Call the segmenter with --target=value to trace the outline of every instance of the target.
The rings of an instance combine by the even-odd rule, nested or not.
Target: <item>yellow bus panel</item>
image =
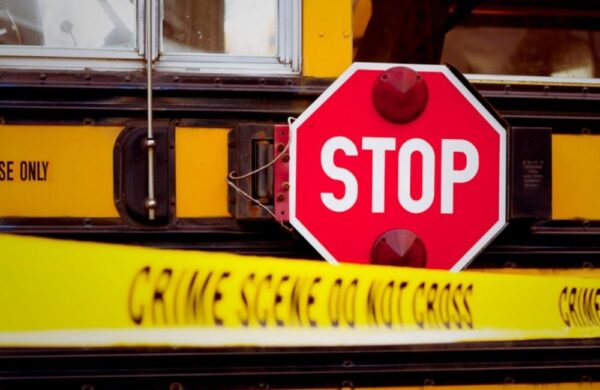
[[[176,213],[179,218],[224,217],[231,216],[228,212],[226,175],[228,163],[227,148],[228,129],[178,127],[176,133]]]
[[[552,135],[552,219],[577,219],[600,220],[600,135]]]
[[[122,127],[100,126],[66,126],[28,125],[0,125],[0,217],[91,217],[100,218],[119,217],[114,204],[113,187],[113,147]]]
[[[353,48],[352,33],[352,2],[345,0],[332,0],[328,1],[310,0],[303,0],[303,7],[303,75],[309,77],[338,77],[352,62],[352,52]]]

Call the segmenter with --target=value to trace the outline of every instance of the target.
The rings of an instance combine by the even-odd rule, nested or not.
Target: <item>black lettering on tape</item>
[[[349,327],[354,327],[356,324],[356,296],[358,288],[359,279],[353,279],[352,281],[345,290],[343,296],[344,318]]]
[[[292,290],[290,302],[290,321],[292,325],[302,326],[301,305],[301,293],[305,284],[305,280],[302,278],[296,278]]]
[[[564,287],[561,292],[559,296],[559,301],[558,303],[560,316],[566,326],[571,327],[571,323],[568,310],[566,306],[568,305],[568,301],[567,297],[568,287]]]
[[[579,317],[575,308],[575,306],[577,290],[576,288],[571,288],[569,294],[569,314],[571,318],[576,326],[582,326],[582,324],[579,319]]]
[[[275,288],[275,295],[273,305],[273,313],[275,320],[276,325],[279,327],[283,327],[285,324],[284,320],[278,315],[278,306],[282,304],[283,299],[283,295],[281,289],[283,284],[289,281],[290,277],[287,275],[283,275],[285,276],[281,277]]]
[[[380,287],[381,281],[373,280],[370,285],[367,297],[367,319],[368,325],[372,325],[379,326],[378,313],[377,303],[379,294]]]
[[[141,303],[138,305],[134,305],[134,299],[138,296],[137,291],[138,286],[139,288],[139,283],[144,283],[140,280],[143,276],[146,283],[148,283],[151,269],[149,265],[139,270],[134,277],[130,286],[128,297],[128,310],[130,319],[137,325],[141,325],[144,319],[145,307],[143,303]]]
[[[308,321],[310,326],[313,327],[317,327],[317,322],[311,315],[310,308],[315,304],[316,300],[313,290],[315,286],[321,282],[321,278],[319,277],[315,277],[311,282],[308,292],[306,311]]]
[[[328,308],[328,312],[330,323],[332,327],[337,327],[340,325],[341,307],[343,303],[341,304],[343,298],[342,291],[342,279],[338,278],[334,282],[332,286],[329,290]]]
[[[393,310],[392,305],[393,307],[393,296],[392,296],[394,289],[395,284],[394,281],[390,281],[382,288],[381,305],[381,314],[382,320],[386,327],[391,328],[393,321],[392,314]]]
[[[408,281],[402,281],[402,282],[398,284],[398,293],[397,306],[396,304],[397,310],[397,316],[399,325],[403,327],[404,326],[404,322],[402,313],[403,303],[403,293],[405,289],[406,289],[408,285]]]
[[[153,298],[152,303],[152,318],[154,324],[158,324],[156,312],[159,306],[162,308],[163,318],[163,323],[168,325],[167,307],[165,303],[165,293],[169,287],[171,280],[172,273],[172,269],[168,268],[164,268],[159,275],[155,281]]]
[[[417,300],[419,296],[425,297],[425,282],[421,282],[418,286],[413,296],[413,317],[416,323],[419,328],[423,329],[425,324],[425,319],[422,312],[417,310],[420,305],[418,304]]]
[[[217,326],[223,326],[223,319],[217,313],[217,305],[223,298],[223,292],[221,287],[221,283],[226,279],[230,277],[230,272],[222,272],[216,283],[212,301],[212,311],[213,323]]]
[[[591,327],[600,325],[600,305],[598,301],[600,294],[600,289],[575,287],[569,287],[565,286],[561,291],[559,298],[559,313],[563,322],[569,327]]]
[[[463,303],[464,303],[465,312],[466,316],[465,316],[464,320],[466,324],[470,329],[474,328],[473,318],[470,305],[469,304],[469,300],[471,297],[473,293],[473,285],[469,284],[465,290]]]
[[[263,311],[263,316],[260,315],[259,307],[261,295],[267,295],[263,292],[264,290],[264,286],[268,284],[269,288],[271,286],[272,276],[270,273],[266,277],[259,281],[256,292],[254,304],[255,310],[255,316],[259,324],[263,327],[267,326],[268,313],[268,309],[266,307]]]
[[[180,275],[176,284],[175,291],[172,298],[174,324],[179,325],[179,320],[178,311],[177,309],[180,295],[179,294],[181,285],[186,275],[186,273],[184,269],[180,274]]]
[[[440,309],[439,312],[440,318],[442,323],[446,329],[450,329],[450,294],[451,284],[447,283],[441,290],[439,296]]]
[[[213,276],[213,271],[208,272],[204,278],[199,277],[200,273],[196,270],[193,275],[188,287],[188,290],[186,296],[186,305],[185,316],[187,324],[208,324],[206,309],[206,294],[207,288]]]
[[[427,310],[426,308],[427,316],[427,320],[429,324],[433,327],[437,328],[439,323],[437,317],[436,310],[438,307],[436,300],[437,300],[438,284],[434,282],[429,288],[427,294]]]
[[[600,304],[599,300],[600,294],[600,288],[599,288],[595,290],[594,299],[594,304],[595,312],[598,317],[600,317]]]
[[[248,289],[249,285],[254,283],[255,274],[251,273],[246,277],[242,283],[240,294],[242,301],[242,310],[238,310],[238,318],[244,327],[248,327],[250,319],[250,313],[252,312],[252,308],[250,306],[251,302],[248,298],[249,293]]]
[[[461,282],[453,291],[452,296],[452,306],[454,310],[455,315],[453,320],[454,324],[459,328],[457,329],[462,329],[462,321],[461,310],[459,306],[459,302],[457,300],[461,295],[462,297],[462,290],[463,286]]]

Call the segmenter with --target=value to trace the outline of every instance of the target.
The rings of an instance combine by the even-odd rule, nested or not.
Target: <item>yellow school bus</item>
[[[511,138],[508,226],[469,266],[506,273],[554,274],[561,271],[593,279],[600,261],[600,65],[600,6],[587,1],[486,0],[482,1],[283,0],[0,0],[0,232],[72,240],[321,260],[318,254],[281,219],[274,218],[275,203],[287,199],[273,185],[273,169],[263,169],[278,151],[273,130],[301,114],[353,61],[396,63],[449,64],[458,70],[520,137]],[[0,348],[0,388],[25,387],[40,383],[89,389],[97,387],[222,388],[389,388],[395,386],[455,388],[595,388],[600,372],[600,343],[594,337],[562,340],[506,341],[390,346],[262,348],[256,347],[216,348],[177,347],[95,348]],[[533,150],[543,166],[535,172],[535,190],[525,186],[526,172],[519,168],[521,150]],[[232,182],[231,174],[257,171],[261,172]]]

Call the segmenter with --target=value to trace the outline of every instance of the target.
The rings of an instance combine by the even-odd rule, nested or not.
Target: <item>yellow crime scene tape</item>
[[[452,273],[441,271],[345,264],[336,266],[317,261],[289,260],[216,253],[167,250],[0,235],[0,346],[263,346],[304,346],[383,345],[480,341],[584,338],[600,337],[600,280],[591,278],[495,274],[476,272]]]

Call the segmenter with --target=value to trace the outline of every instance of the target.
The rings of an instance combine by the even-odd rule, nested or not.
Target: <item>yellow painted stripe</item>
[[[122,127],[96,126],[0,125],[0,217],[119,217],[114,204],[113,187],[113,147]]]
[[[527,276],[466,272],[462,273],[346,264],[334,267],[323,262],[236,256],[228,254],[192,252],[58,241],[0,235],[0,314],[0,345],[266,345],[378,345],[501,340],[557,339],[600,337],[600,280],[563,276]]]
[[[227,138],[229,129],[207,128],[198,128],[178,127],[176,131],[176,214],[180,218],[229,217],[227,201],[227,186],[225,180],[228,165],[227,158]]]
[[[552,135],[552,194],[553,198],[552,207],[552,219],[577,219],[600,220],[600,135]]]
[[[303,75],[309,77],[337,77],[352,63],[352,2],[347,0],[330,0],[326,1],[312,0],[303,0]]]

